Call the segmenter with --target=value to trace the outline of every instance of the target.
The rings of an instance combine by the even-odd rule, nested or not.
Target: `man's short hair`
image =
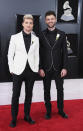
[[[25,19],[32,19],[33,21],[33,16],[30,14],[25,14],[23,17],[23,23]]]
[[[52,15],[56,17],[56,16],[55,12],[50,10],[49,12],[48,10],[45,14],[45,19],[46,17],[47,16],[48,16]]]

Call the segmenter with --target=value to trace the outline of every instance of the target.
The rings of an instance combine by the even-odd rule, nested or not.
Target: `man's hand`
[[[13,75],[13,72],[11,72],[11,75]]]
[[[67,74],[67,70],[66,69],[62,69],[61,74],[61,78],[66,76]]]
[[[45,73],[43,69],[41,69],[40,68],[39,73],[41,77],[45,77]]]

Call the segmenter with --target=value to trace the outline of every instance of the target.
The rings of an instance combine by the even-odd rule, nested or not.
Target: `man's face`
[[[22,25],[25,31],[26,30],[28,32],[32,31],[33,29],[33,20],[31,19],[25,19],[22,24]]]
[[[46,16],[45,21],[45,22],[49,28],[53,28],[55,26],[56,22],[56,17],[53,15],[48,15],[50,16]]]

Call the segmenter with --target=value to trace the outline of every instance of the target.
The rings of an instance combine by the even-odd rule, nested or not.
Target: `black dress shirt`
[[[55,29],[52,31],[51,31],[47,29],[47,39],[48,39],[51,46],[53,47],[54,43],[55,43],[57,32],[57,30]]]
[[[27,34],[23,31],[22,30],[24,40],[27,53],[28,53],[30,47],[31,41],[31,33],[29,34]]]

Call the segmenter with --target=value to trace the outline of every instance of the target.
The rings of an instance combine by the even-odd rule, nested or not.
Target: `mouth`
[[[49,23],[47,24],[51,27],[54,26],[54,23]]]
[[[52,24],[54,23],[50,23],[48,24]]]
[[[50,23],[48,24],[50,27],[54,26],[54,23]]]

